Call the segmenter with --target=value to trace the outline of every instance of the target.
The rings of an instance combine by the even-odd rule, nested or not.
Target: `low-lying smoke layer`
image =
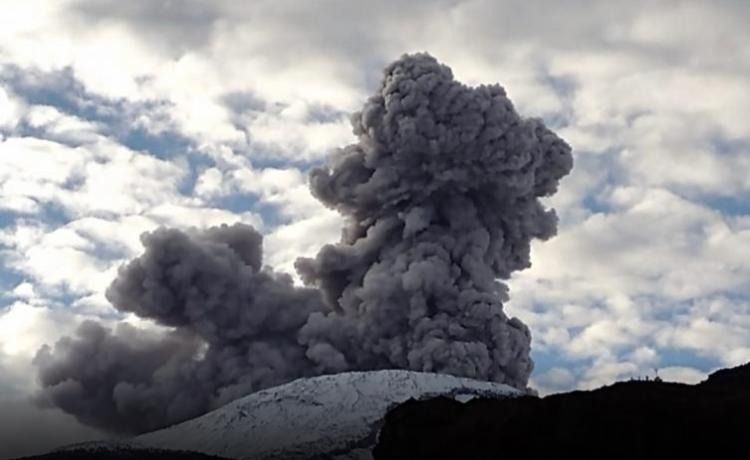
[[[43,387],[42,400],[76,416],[83,423],[117,432],[134,433],[148,431],[194,417],[252,391],[284,383],[299,377],[317,375],[321,373],[306,356],[307,348],[298,342],[297,336],[311,312],[323,309],[318,290],[294,287],[291,276],[261,269],[262,236],[249,225],[236,224],[189,232],[173,229],[160,229],[141,237],[146,252],[123,267],[106,294],[113,306],[123,312],[131,312],[175,329],[169,334],[138,330],[127,324],[120,324],[114,332],[92,321],[83,323],[74,338],[64,338],[51,350],[46,346],[35,357]]]
[[[114,332],[92,322],[84,323],[75,336],[41,349],[36,358],[42,387],[40,399],[74,415],[84,423],[114,431],[133,433],[143,432],[194,417],[239,396],[300,377],[345,371],[395,368],[446,373],[525,387],[533,365],[529,357],[530,332],[523,322],[505,315],[501,303],[507,299],[507,288],[500,280],[529,265],[530,240],[551,238],[556,228],[556,216],[537,199],[555,193],[558,181],[572,169],[571,149],[538,119],[521,119],[500,85],[470,88],[454,80],[451,70],[426,54],[406,55],[386,68],[380,89],[351,120],[359,142],[336,151],[331,165],[311,172],[311,193],[347,218],[340,243],[324,246],[314,259],[297,259],[297,271],[311,288],[294,287],[290,277],[262,267],[262,238],[253,228],[242,224],[187,231],[160,229],[142,237],[146,252],[122,268],[106,294],[114,307],[174,329],[168,333],[146,332],[121,324]]]

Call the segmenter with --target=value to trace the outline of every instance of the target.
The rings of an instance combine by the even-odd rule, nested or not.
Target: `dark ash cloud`
[[[529,266],[530,240],[550,238],[556,231],[556,216],[537,199],[555,193],[559,180],[573,168],[570,148],[538,119],[521,119],[499,84],[470,88],[454,80],[450,69],[426,54],[406,55],[386,68],[380,88],[351,119],[358,142],[337,151],[330,165],[311,172],[311,190],[318,199],[347,217],[340,243],[324,246],[314,259],[297,259],[297,270],[309,288],[295,287],[290,277],[262,266],[262,237],[251,227],[240,224],[188,231],[161,229],[142,237],[145,253],[123,267],[106,294],[115,307],[172,328],[170,333],[145,332],[123,324],[113,331],[91,322],[83,324],[76,335],[39,351],[36,360],[43,389],[38,399],[76,416],[83,423],[119,432],[143,432],[191,418],[239,396],[301,377],[345,371],[395,368],[446,373],[525,387],[532,368],[529,330],[519,319],[505,316],[502,302],[508,299],[507,286],[499,280]]]
[[[236,224],[188,232],[163,228],[143,235],[144,254],[122,267],[106,294],[117,310],[133,313],[175,330],[167,334],[139,330],[127,324],[120,324],[114,332],[92,321],[82,324],[75,337],[62,339],[53,348],[41,348],[35,359],[44,390],[38,399],[74,415],[83,423],[117,432],[133,433],[147,431],[194,417],[247,393],[319,372],[305,355],[306,349],[295,337],[311,312],[324,308],[315,289],[294,288],[291,276],[261,268],[261,235],[248,225]]]
[[[521,119],[500,85],[469,88],[454,80],[451,70],[426,54],[403,57],[388,67],[380,89],[351,120],[359,142],[338,151],[332,166],[312,171],[311,186],[314,196],[347,217],[348,225],[340,244],[324,246],[315,259],[299,259],[296,267],[305,281],[318,286],[333,313],[314,313],[299,335],[307,343],[323,346],[330,352],[317,358],[343,364],[344,368],[397,368],[441,372],[525,387],[532,368],[529,352],[530,333],[518,319],[505,317],[501,302],[507,298],[507,287],[496,280],[528,266],[531,238],[549,239],[556,231],[556,217],[536,199],[555,193],[559,179],[571,171],[572,159],[569,147],[537,119]]]
[[[13,399],[7,398],[4,394],[0,394],[0,459],[11,459],[42,454],[62,445],[106,438],[107,433],[82,426],[71,416],[58,411],[50,411],[35,407],[31,401],[17,398]]]

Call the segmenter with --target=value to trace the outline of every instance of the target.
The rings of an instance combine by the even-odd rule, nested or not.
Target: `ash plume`
[[[43,391],[39,399],[74,415],[83,423],[116,432],[133,433],[145,432],[194,417],[253,391],[287,382],[296,378],[320,373],[305,355],[306,349],[296,338],[299,329],[305,324],[310,313],[324,308],[317,290],[295,287],[290,276],[261,268],[262,236],[249,225],[236,224],[189,232],[163,228],[143,235],[144,254],[123,266],[105,294],[113,306],[123,312],[129,312],[175,329],[170,333],[142,331],[121,323],[114,332],[91,320],[82,324],[73,338],[63,338],[53,349],[42,348],[35,358]]]
[[[521,119],[500,85],[468,87],[454,80],[451,70],[426,54],[405,55],[387,67],[380,88],[351,119],[358,142],[336,151],[329,165],[310,172],[311,192],[324,204],[340,212],[347,219],[340,243],[324,246],[314,258],[298,258],[295,268],[308,287],[294,287],[291,277],[262,266],[262,236],[250,226],[239,224],[199,230],[160,229],[142,236],[145,253],[122,267],[106,294],[114,307],[171,328],[169,332],[147,332],[122,324],[113,331],[93,322],[83,323],[76,336],[40,350],[35,359],[42,388],[39,400],[72,414],[85,424],[125,433],[144,432],[191,418],[242,395],[302,377],[352,370],[403,369],[444,373],[525,387],[534,364],[529,357],[531,333],[519,319],[506,317],[502,307],[509,294],[503,279],[529,266],[530,239],[548,239],[556,232],[556,216],[537,199],[555,193],[559,180],[573,168],[570,148],[538,119]]]

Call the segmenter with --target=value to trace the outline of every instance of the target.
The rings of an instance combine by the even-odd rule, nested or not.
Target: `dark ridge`
[[[711,374],[706,381],[702,382],[701,385],[707,387],[718,388],[723,387],[732,388],[737,386],[746,385],[750,382],[750,363],[745,364],[734,368],[726,369],[721,369]]]
[[[406,402],[388,413],[374,453],[374,459],[428,459],[553,458],[573,456],[577,459],[606,459],[697,458],[750,459],[747,416],[750,412],[750,364],[719,371],[700,384],[690,385],[657,381],[637,381],[623,382],[591,391],[577,391],[540,398],[529,396],[504,400],[476,399],[463,404],[447,398]]]
[[[228,460],[223,457],[213,456],[195,452],[125,447],[117,447],[115,448],[93,449],[69,449],[47,453],[41,455],[18,458],[14,460],[148,460],[152,459],[167,460]]]

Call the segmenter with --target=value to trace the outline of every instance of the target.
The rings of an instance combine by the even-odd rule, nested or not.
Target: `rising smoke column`
[[[114,307],[171,328],[171,332],[142,331],[123,323],[112,331],[95,322],[84,323],[74,336],[40,350],[36,358],[42,390],[38,399],[76,416],[83,423],[118,432],[143,432],[195,417],[236,397],[301,377],[345,371],[393,368],[447,373],[525,387],[533,366],[529,356],[530,332],[518,319],[505,316],[501,304],[508,299],[507,286],[498,280],[529,266],[530,240],[550,238],[556,231],[556,215],[537,199],[555,193],[558,182],[572,167],[570,148],[537,119],[521,119],[499,85],[470,88],[454,80],[450,69],[426,54],[406,55],[386,68],[380,89],[351,120],[359,142],[336,151],[330,166],[311,172],[311,193],[347,218],[340,243],[324,246],[314,259],[297,259],[297,269],[308,288],[294,287],[291,278],[262,266],[262,236],[249,226],[240,224],[197,230],[160,229],[143,235],[144,254],[122,267],[106,294]]]
[[[521,119],[499,84],[470,88],[454,80],[451,70],[427,54],[405,56],[388,67],[378,93],[367,101],[362,111],[351,117],[358,142],[338,151],[332,165],[311,172],[311,191],[320,201],[342,213],[348,220],[340,244],[324,246],[314,259],[298,259],[296,266],[306,283],[318,285],[333,313],[313,313],[299,335],[308,345],[324,345],[329,352],[314,357],[332,369],[359,368],[399,368],[446,373],[525,387],[533,366],[529,357],[530,332],[517,318],[506,318],[501,305],[507,298],[507,286],[495,280],[529,266],[530,239],[547,239],[557,231],[554,211],[546,210],[537,198],[555,193],[559,179],[572,169],[571,149],[538,119]]]

